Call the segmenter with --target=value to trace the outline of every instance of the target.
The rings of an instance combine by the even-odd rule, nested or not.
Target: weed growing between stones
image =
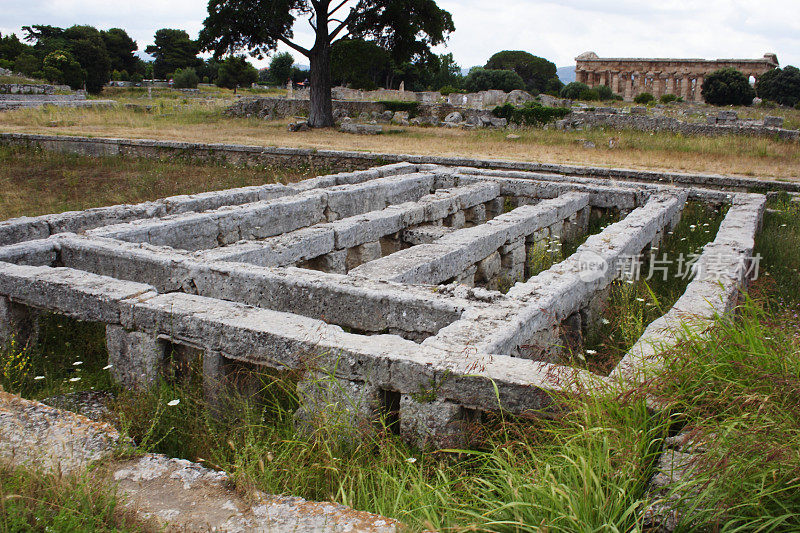
[[[63,316],[44,313],[38,317],[39,330],[37,342],[22,344],[14,338],[7,346],[0,348],[0,386],[6,390],[33,399],[42,399],[53,395],[92,390],[116,390],[115,385],[107,369],[108,356],[105,344],[105,328],[103,324],[80,322]]]
[[[680,529],[691,530],[701,524],[717,524],[720,531],[796,531],[800,526],[800,452],[796,444],[800,438],[800,346],[796,334],[800,325],[797,318],[785,315],[779,319],[766,314],[759,302],[750,300],[739,309],[740,317],[720,319],[704,339],[692,338],[667,354],[665,371],[648,387],[648,391],[666,411],[678,413],[685,430],[696,443],[695,449],[700,452],[691,463],[693,479],[673,484],[672,494],[690,494],[680,505],[685,516]]]
[[[619,280],[612,283],[606,308],[601,319],[587,330],[584,345],[584,352],[573,357],[581,364],[585,361],[587,367],[595,372],[608,373],[635,343],[650,323],[668,311],[682,295],[691,280],[689,271],[692,259],[702,252],[703,246],[713,240],[728,209],[713,207],[697,202],[688,202],[675,229],[668,233],[662,244],[644,255],[638,280]]]
[[[533,530],[544,525],[555,531],[572,531],[585,527],[599,528],[611,523],[621,530],[634,529],[657,446],[666,429],[660,417],[649,414],[643,401],[621,402],[613,395],[577,402],[557,413],[513,419],[498,415],[491,422],[471,428],[474,448],[433,451],[419,450],[402,442],[386,419],[372,426],[359,426],[345,432],[339,422],[309,430],[295,426],[296,402],[294,377],[258,372],[238,378],[258,384],[250,395],[232,393],[220,404],[206,403],[197,384],[163,382],[151,393],[123,393],[115,405],[123,424],[144,449],[197,460],[232,473],[238,488],[301,496],[309,499],[330,500],[402,520],[413,530],[473,529],[494,531]]]

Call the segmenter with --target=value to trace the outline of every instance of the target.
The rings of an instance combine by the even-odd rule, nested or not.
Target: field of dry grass
[[[294,133],[287,132],[286,121],[267,122],[253,118],[227,118],[221,112],[232,98],[160,98],[151,100],[119,94],[122,101],[139,105],[99,109],[50,108],[0,113],[0,132],[16,132],[232,143],[252,145],[353,150],[430,155],[470,156],[483,158],[714,173],[761,177],[800,179],[800,147],[797,143],[741,136],[709,137],[688,137],[665,133],[654,134],[630,131],[596,130],[568,132],[538,129],[517,131],[518,139],[508,139],[506,131],[403,127],[391,127],[381,136],[358,136],[340,133],[333,129]],[[595,148],[586,148],[583,140],[593,141]]]
[[[284,183],[311,177],[303,169],[243,168],[229,166],[202,164],[179,160],[161,161],[123,157],[98,158],[17,148],[0,147],[0,220],[21,216],[30,216],[125,203],[136,203],[179,194],[189,194],[228,188],[279,182]]]

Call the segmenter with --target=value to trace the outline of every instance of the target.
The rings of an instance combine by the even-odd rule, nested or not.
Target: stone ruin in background
[[[715,60],[695,59],[627,58],[600,58],[595,52],[585,52],[576,58],[576,81],[584,83],[592,87],[603,85],[609,86],[613,93],[623,95],[625,101],[632,101],[636,95],[646,92],[654,95],[656,100],[666,93],[682,97],[686,102],[703,102],[701,90],[705,76],[719,69],[731,67],[756,80],[763,74],[779,66],[777,56],[769,52],[760,59],[719,59]]]

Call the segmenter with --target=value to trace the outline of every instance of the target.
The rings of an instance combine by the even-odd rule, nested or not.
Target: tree
[[[63,51],[54,51],[47,55],[44,60],[42,69],[44,77],[49,81],[59,84],[69,85],[73,89],[77,89],[83,86],[86,77],[86,73],[79,63],[69,52]]]
[[[373,42],[369,42],[362,39],[341,39],[333,44],[331,48],[331,75],[333,83],[339,85],[347,85],[353,88],[371,90],[376,88],[390,67],[390,57],[388,52]]]
[[[219,68],[216,85],[220,87],[232,89],[236,95],[237,87],[248,86],[257,81],[258,75],[258,71],[248,62],[244,56],[231,56],[222,62]]]
[[[485,65],[485,69],[513,70],[522,78],[528,91],[534,94],[547,91],[550,81],[557,78],[557,69],[555,64],[543,58],[535,56],[525,51],[502,51],[493,55]]]
[[[454,59],[452,53],[435,56],[434,55],[424,61],[418,63],[419,75],[419,83],[424,88],[429,88],[433,90],[439,90],[445,87],[454,89],[461,88],[464,83],[464,77],[461,73],[461,69]]]
[[[289,52],[283,52],[273,56],[270,62],[268,72],[268,78],[269,82],[275,85],[285,85],[291,77],[294,63],[294,58]]]
[[[429,51],[430,47],[442,43],[453,29],[452,18],[449,13],[438,8],[433,0],[210,0],[207,17],[200,38],[204,49],[213,51],[218,56],[244,49],[260,58],[281,43],[310,59],[311,94],[309,122],[313,127],[327,127],[333,125],[330,60],[331,47],[338,39],[350,37],[372,38],[395,57],[408,57]],[[306,17],[314,32],[315,40],[313,46],[306,48],[293,41],[293,26],[297,17]]]
[[[525,90],[525,84],[523,80],[516,72],[509,70],[502,70],[486,69],[478,67],[472,69],[466,78],[464,84],[466,90],[470,92],[476,92],[495,89],[507,92],[515,90]]]
[[[86,90],[94,94],[99,94],[110,79],[111,70],[110,66],[111,62],[100,33],[96,28],[89,26],[73,26],[65,30],[64,35],[70,44],[69,50],[79,62],[86,73],[85,78]]]
[[[187,32],[183,30],[163,28],[156,31],[154,38],[154,44],[147,47],[144,51],[154,57],[154,77],[164,79],[179,69],[190,67],[195,68],[200,66],[200,61],[197,57],[199,50],[198,43],[190,38]]]
[[[107,50],[111,64],[109,68],[120,72],[125,71],[131,74],[138,71],[143,68],[142,61],[133,54],[138,48],[137,44],[123,29],[117,28],[113,28],[107,31],[101,31],[101,35]]]
[[[727,67],[713,72],[706,77],[703,83],[701,92],[705,102],[714,105],[750,105],[755,97],[755,91],[749,82],[748,78],[739,71],[731,67]]]
[[[3,36],[0,33],[0,59],[13,62],[24,52],[29,51],[31,48],[20,41],[18,37],[14,34]]]
[[[34,76],[41,70],[41,62],[34,53],[24,52],[18,56],[14,63],[13,71],[30,76]]]
[[[101,34],[97,29],[91,26],[78,25],[63,29],[59,27],[40,25],[22,27],[26,34],[25,40],[36,43],[33,48],[40,63],[51,53],[57,51],[69,52],[80,64],[85,73],[84,83],[87,90],[92,93],[99,93],[111,77],[111,62]]]
[[[184,69],[177,69],[173,76],[174,82],[173,87],[178,88],[196,88],[200,81],[200,79],[193,67],[188,67]]]
[[[581,82],[572,82],[568,84],[561,90],[560,95],[562,98],[571,99],[579,99],[582,93],[586,91],[590,91],[591,89],[588,85]]]
[[[757,81],[755,89],[758,96],[763,99],[772,101],[785,106],[794,107],[800,100],[800,69],[790,65],[783,69],[777,68],[769,71],[761,76]]]

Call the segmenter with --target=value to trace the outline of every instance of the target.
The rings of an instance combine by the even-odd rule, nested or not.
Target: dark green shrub
[[[68,85],[73,89],[77,89],[81,88],[85,80],[86,73],[81,67],[78,61],[68,52],[57,50],[47,55],[44,60],[43,65],[43,74],[47,80],[54,83]]]
[[[758,96],[764,100],[772,101],[790,107],[795,106],[800,100],[800,69],[793,66],[787,66],[783,69],[774,69],[764,74],[758,79],[755,89]]]
[[[509,70],[500,70],[477,68],[473,68],[466,78],[464,83],[465,89],[469,92],[477,92],[489,90],[501,90],[506,92],[510,92],[514,90],[523,90],[526,88],[525,83],[521,77],[516,72]]]
[[[446,96],[453,93],[465,93],[467,92],[463,89],[458,89],[454,87],[450,86],[444,86],[439,89],[440,94],[444,96]]]
[[[578,99],[586,101],[595,101],[600,99],[599,95],[595,89],[589,89],[582,91],[579,95]]]
[[[655,101],[655,97],[650,93],[644,92],[637,95],[634,99],[634,103],[641,104],[647,104],[651,103]]]
[[[719,106],[726,105],[751,105],[755,95],[755,91],[749,82],[748,78],[738,70],[729,67],[718,70],[710,74],[706,77],[702,87],[702,95],[706,103]]]
[[[660,97],[660,102],[665,104],[676,101],[678,100],[678,96],[674,94],[665,94]]]
[[[173,76],[174,84],[174,88],[196,88],[200,80],[194,68],[189,67],[184,69],[177,69]]]
[[[530,102],[520,107],[516,107],[508,103],[494,108],[493,115],[500,118],[505,118],[511,123],[526,125],[542,125],[562,118],[569,114],[571,110],[567,108],[547,107],[535,102]]]
[[[591,90],[589,86],[583,83],[579,82],[572,82],[568,84],[561,90],[560,95],[562,98],[573,99],[579,99],[581,95],[584,91],[589,91]]]
[[[396,112],[409,112],[409,117],[413,117],[418,114],[419,106],[418,102],[399,101],[388,100],[377,102],[382,105],[386,110]]]
[[[610,100],[614,100],[614,94],[610,87],[606,85],[600,85],[594,88],[594,90],[598,94],[598,99],[603,101]]]

